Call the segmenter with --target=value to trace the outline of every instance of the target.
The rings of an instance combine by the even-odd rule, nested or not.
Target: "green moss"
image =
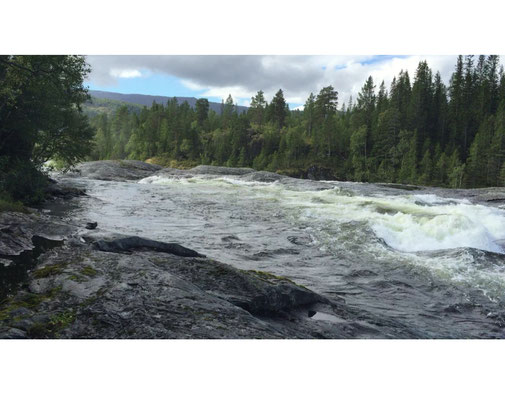
[[[47,266],[37,269],[33,272],[33,276],[37,279],[45,278],[51,276],[57,275],[62,273],[64,269],[68,264],[64,263],[60,264],[55,264]]]
[[[82,275],[90,277],[93,277],[97,275],[97,270],[92,267],[88,265],[87,265],[81,269],[80,272]]]
[[[76,315],[74,311],[75,310],[67,310],[67,311],[57,314],[51,317],[49,324],[53,326],[54,328],[58,328],[62,329],[66,327],[75,321]]]
[[[11,311],[15,309],[13,308],[15,307],[10,306],[0,309],[0,321],[5,321],[9,318],[10,314]]]
[[[24,294],[19,298],[13,298],[4,302],[0,309],[0,321],[6,320],[10,318],[10,313],[15,310],[21,307],[26,308],[32,310],[37,308],[44,301],[52,298],[61,292],[61,287],[56,287],[45,293],[39,294],[30,293]]]
[[[58,337],[59,332],[68,326],[75,321],[76,316],[75,311],[71,309],[53,315],[47,323],[37,323],[32,326],[28,329],[27,333],[30,338],[53,338]]]

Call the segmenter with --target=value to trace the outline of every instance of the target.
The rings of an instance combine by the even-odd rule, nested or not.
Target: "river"
[[[182,176],[163,174],[149,177],[136,182],[116,182],[77,178],[67,179],[71,184],[86,187],[88,195],[64,215],[86,221],[96,221],[100,230],[139,235],[161,241],[176,242],[218,260],[240,268],[265,271],[284,276],[328,297],[343,297],[348,305],[371,315],[380,316],[388,322],[401,324],[415,332],[417,337],[440,338],[505,337],[505,212],[500,207],[473,203],[464,196],[441,189],[404,190],[380,185],[345,182],[322,182],[284,178],[273,182],[247,181],[242,177],[211,175]]]

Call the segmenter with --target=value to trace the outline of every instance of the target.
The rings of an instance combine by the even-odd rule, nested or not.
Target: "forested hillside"
[[[455,187],[480,187],[505,185],[505,76],[497,55],[475,57],[470,55],[458,57],[449,85],[444,84],[439,73],[432,71],[426,62],[420,62],[413,77],[404,71],[395,77],[389,87],[368,77],[355,101],[339,104],[337,87],[326,86],[317,95],[309,94],[303,111],[290,111],[280,89],[269,104],[260,90],[253,98],[248,112],[239,114],[230,96],[223,106],[222,115],[210,110],[207,99],[199,99],[193,109],[186,103],[178,104],[176,99],[144,109],[137,113],[123,106],[111,115],[100,114],[91,121],[96,128],[94,159],[151,159],[167,165],[181,165],[207,164],[231,166],[248,166],[302,177],[309,167],[323,168],[336,179],[375,182],[392,182]]]
[[[105,113],[109,115],[113,115],[121,106],[126,106],[129,112],[134,112],[138,114],[142,110],[143,106],[136,104],[127,103],[120,101],[111,99],[107,99],[92,97],[83,105],[83,113],[90,117],[94,117],[100,114]]]

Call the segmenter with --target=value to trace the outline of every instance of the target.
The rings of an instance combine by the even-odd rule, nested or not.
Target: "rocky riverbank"
[[[264,272],[240,270],[202,256],[196,252],[178,245],[87,230],[74,224],[54,223],[48,216],[4,213],[0,217],[1,230],[0,239],[3,255],[2,265],[10,259],[33,248],[32,237],[64,239],[64,243],[46,251],[39,256],[23,284],[4,300],[0,307],[0,338],[341,338],[354,337],[357,328],[362,333],[363,325],[349,320],[355,313],[347,309],[342,299],[330,300],[286,279]],[[12,244],[13,232],[23,243]]]
[[[163,243],[138,237],[103,232],[75,219],[71,221],[37,212],[30,213],[0,213],[0,274],[3,278],[3,299],[0,305],[0,338],[349,338],[364,333],[374,337],[373,325],[360,323],[358,312],[346,307],[344,300],[337,297],[330,300],[285,278],[259,271],[241,270],[206,257],[176,243]],[[81,176],[120,180],[138,179],[161,169],[144,165],[106,161],[78,166]],[[55,197],[83,196],[74,189],[73,193],[55,193]],[[223,169],[202,167],[195,172],[219,172]],[[238,174],[254,174],[253,169],[237,169]]]

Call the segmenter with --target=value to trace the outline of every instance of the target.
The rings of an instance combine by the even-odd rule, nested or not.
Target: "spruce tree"
[[[286,108],[287,104],[284,98],[282,89],[279,90],[274,97],[270,105],[271,113],[271,119],[277,126],[280,131],[285,125],[285,121],[288,114]]]

